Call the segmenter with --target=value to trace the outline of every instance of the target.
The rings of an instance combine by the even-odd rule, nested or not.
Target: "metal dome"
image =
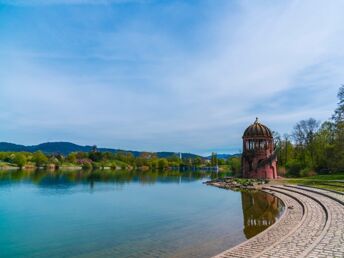
[[[244,133],[243,138],[273,138],[273,136],[271,130],[266,126],[258,122],[258,118],[256,118],[256,121],[246,129]]]

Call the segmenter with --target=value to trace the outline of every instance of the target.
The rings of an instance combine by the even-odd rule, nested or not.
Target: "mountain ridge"
[[[17,144],[6,142],[0,142],[0,151],[19,152],[30,152],[41,151],[46,154],[52,154],[57,153],[67,155],[72,152],[88,152],[92,151],[94,147],[90,145],[84,145],[84,146],[69,142],[65,142],[61,141],[62,142],[47,142],[36,145],[25,145]],[[136,157],[140,156],[144,151],[125,150],[113,148],[97,148],[98,151],[103,152],[110,152],[114,153],[122,151],[129,152],[133,154]],[[155,152],[159,158],[163,158],[171,156],[175,154],[179,155],[180,153],[164,151],[159,152]],[[182,153],[183,158],[189,158],[202,157],[202,156],[190,153]]]

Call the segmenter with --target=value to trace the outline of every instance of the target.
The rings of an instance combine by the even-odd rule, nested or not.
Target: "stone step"
[[[260,257],[286,257],[287,254],[290,257],[304,257],[308,253],[307,249],[312,249],[318,240],[322,233],[326,225],[328,217],[326,208],[319,202],[313,198],[309,195],[301,193],[294,191],[282,186],[273,186],[274,189],[285,193],[289,193],[302,202],[305,208],[305,213],[304,214],[302,223],[296,228],[295,228],[294,232],[287,237],[283,239],[260,255]]]
[[[285,205],[285,211],[281,218],[273,225],[261,233],[239,245],[221,253],[214,257],[344,257],[344,206],[342,202],[343,195],[331,192],[321,189],[317,189],[301,186],[277,186],[265,187],[264,190],[279,197]]]
[[[304,212],[304,208],[300,202],[291,196],[287,194],[283,194],[276,191],[272,191],[272,189],[266,189],[265,191],[276,196],[281,199],[285,206],[285,210],[283,214],[275,224],[271,226],[266,230],[261,233],[237,246],[223,252],[215,257],[255,257],[271,246],[272,244],[276,243],[281,239],[290,233],[302,220]],[[288,207],[293,207],[293,209],[289,209]]]
[[[320,194],[335,200],[340,202],[343,206],[344,204],[344,193],[336,191],[323,189],[318,188],[309,186],[301,185],[296,185],[298,186],[292,185],[287,185],[285,186],[292,187],[304,190],[315,193]]]
[[[289,186],[289,185],[285,187],[296,189],[301,192],[306,193],[310,193],[316,198],[328,209],[329,217],[329,225],[318,243],[309,253],[306,257],[344,257],[344,206],[341,200],[336,198],[342,198],[342,195],[338,195],[334,193],[325,190],[319,189],[314,190],[307,187],[297,186]]]

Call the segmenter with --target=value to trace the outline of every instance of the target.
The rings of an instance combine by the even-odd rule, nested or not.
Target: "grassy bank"
[[[295,178],[288,178],[280,180],[279,181],[278,179],[279,183],[288,184],[294,184],[305,185],[319,188],[333,190],[341,192],[344,192],[344,172],[340,173],[339,173],[328,175],[317,175],[309,177]]]

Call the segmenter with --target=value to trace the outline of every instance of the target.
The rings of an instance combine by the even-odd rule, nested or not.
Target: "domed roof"
[[[244,133],[243,138],[261,138],[259,137],[267,138],[272,138],[273,136],[271,130],[266,126],[258,122],[258,118],[256,118],[256,121],[246,129]]]

